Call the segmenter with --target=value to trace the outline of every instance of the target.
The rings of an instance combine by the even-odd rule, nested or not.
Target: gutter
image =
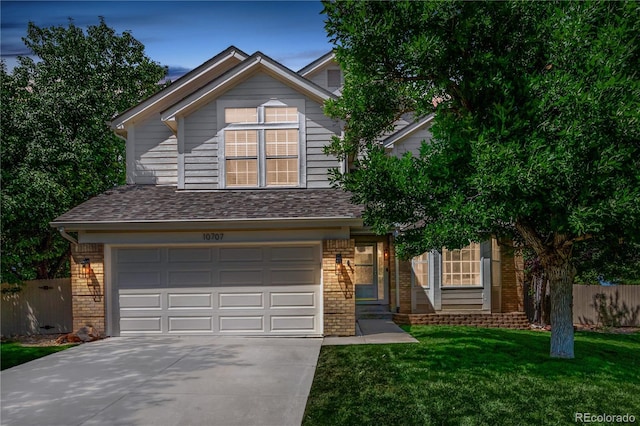
[[[63,221],[51,222],[50,226],[60,229],[69,229],[73,231],[192,231],[198,231],[209,228],[230,230],[265,229],[279,228],[283,229],[292,229],[355,226],[362,226],[362,218],[334,217],[327,217],[303,218],[274,218],[250,219],[246,218],[213,220],[209,219],[161,220],[121,221],[97,221],[93,222],[87,221],[83,222]]]
[[[58,227],[58,229],[61,236],[70,242],[74,245],[78,245],[78,241],[66,232],[64,227],[62,226]]]

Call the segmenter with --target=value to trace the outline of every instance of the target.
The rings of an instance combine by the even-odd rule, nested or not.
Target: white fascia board
[[[269,61],[262,59],[261,63],[266,69],[271,71],[276,77],[280,77],[287,81],[304,90],[309,95],[319,102],[323,102],[328,99],[336,97],[330,92],[326,91],[305,79],[300,77],[294,73],[295,77],[285,72],[279,67]]]
[[[330,62],[335,59],[335,53],[332,51],[324,55],[319,58],[313,62],[300,69],[298,72],[298,74],[304,77],[310,74],[323,67]]]
[[[344,217],[319,217],[317,218],[275,218],[249,219],[187,220],[147,221],[113,221],[91,222],[51,222],[50,226],[57,228],[62,227],[69,232],[86,231],[180,231],[216,229],[301,229],[335,227],[363,227],[363,222],[362,218]]]
[[[238,66],[241,67],[231,73],[226,73],[221,76],[186,98],[171,106],[161,113],[161,120],[165,122],[175,122],[177,115],[186,113],[192,106],[197,104],[202,100],[214,95],[220,90],[225,88],[240,77],[252,71],[259,63],[259,58],[255,58],[246,60]]]
[[[293,85],[309,96],[321,103],[330,98],[334,98],[336,96],[310,82],[294,73],[291,74],[269,60],[259,55],[249,58],[227,73],[215,80],[185,99],[175,104],[161,113],[161,119],[171,127],[175,126],[176,117],[186,115],[199,104],[220,95],[237,82],[250,75],[258,69],[263,69],[269,74],[285,83]]]
[[[431,114],[416,122],[408,125],[402,129],[391,135],[384,140],[383,144],[385,148],[393,148],[394,145],[402,139],[410,136],[422,128],[422,126],[432,121],[436,114]]]
[[[121,115],[111,121],[111,127],[113,130],[120,131],[124,129],[125,124],[150,109],[155,107],[168,97],[184,87],[194,80],[199,78],[204,75],[211,72],[230,59],[235,58],[242,61],[248,57],[246,55],[234,49],[227,54],[195,74],[184,80],[180,78],[163,90],[157,93]]]

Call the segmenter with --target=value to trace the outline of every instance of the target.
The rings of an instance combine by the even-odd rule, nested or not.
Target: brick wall
[[[501,274],[502,278],[501,293],[501,312],[524,312],[523,292],[524,270],[524,262],[522,256],[512,248],[502,245],[501,248]]]
[[[530,325],[526,315],[522,312],[513,312],[511,313],[503,313],[483,314],[479,313],[471,314],[394,314],[393,319],[397,324],[412,325],[459,325],[476,327],[493,328],[525,329],[529,329]]]
[[[74,331],[84,326],[92,326],[102,333],[106,332],[105,315],[104,276],[104,244],[72,244],[71,267],[71,287],[73,326]],[[86,258],[90,260],[91,271],[88,277],[83,277],[80,262]]]
[[[322,267],[324,292],[323,291],[324,307],[324,334],[328,336],[355,336],[355,311],[354,266],[355,242],[352,238],[351,240],[327,240],[323,242],[323,263]],[[336,268],[336,254],[341,254],[343,263]]]
[[[389,262],[390,296],[392,301],[391,306],[395,309],[396,301],[396,284],[399,288],[399,299],[399,313],[411,313],[411,299],[412,295],[411,280],[411,261],[398,260],[399,282],[396,283],[396,254],[394,240],[392,237],[389,246],[390,259]]]

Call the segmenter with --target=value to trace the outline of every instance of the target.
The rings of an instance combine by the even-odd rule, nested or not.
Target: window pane
[[[226,182],[227,186],[257,186],[257,160],[253,159],[232,160],[228,159],[226,162]]]
[[[419,287],[428,288],[429,286],[428,271],[429,273],[428,256],[428,252],[426,252],[421,255],[417,256],[412,259],[412,267],[414,279],[414,286]]]
[[[365,245],[356,247],[355,256],[355,265],[373,265],[374,259],[374,247],[371,245]]]
[[[356,265],[355,282],[356,285],[363,284],[373,284],[373,276],[374,270],[373,266]]]
[[[267,181],[267,185],[298,185],[298,161],[296,157],[292,159],[266,159],[266,165],[267,171],[266,175]]]
[[[224,132],[225,146],[225,153],[226,157],[257,157],[257,131],[253,130],[227,130]]]
[[[443,286],[474,286],[481,285],[480,268],[480,244],[473,243],[459,250],[449,250],[444,247],[442,253],[443,265],[442,282]]]
[[[298,120],[297,107],[265,107],[265,123],[282,122],[297,122]]]
[[[257,108],[225,108],[225,123],[257,123]]]
[[[270,157],[277,156],[298,156],[298,129],[285,129],[283,130],[265,130],[266,148],[266,155]]]

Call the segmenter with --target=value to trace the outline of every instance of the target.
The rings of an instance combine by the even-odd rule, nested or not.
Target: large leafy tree
[[[512,239],[533,249],[550,281],[552,312],[551,357],[574,357],[572,316],[573,248],[580,244],[616,245],[640,235],[640,101],[639,60],[640,8],[636,2],[375,2],[341,1],[325,2],[326,28],[335,45],[336,57],[346,72],[342,98],[327,104],[326,112],[345,121],[345,138],[334,140],[327,150],[346,159],[355,159],[355,170],[343,175],[336,172],[337,181],[354,194],[354,201],[366,205],[365,221],[380,233],[400,228],[399,251],[406,257],[443,246],[456,248],[494,236]],[[396,158],[385,154],[377,141],[403,114],[434,115],[433,139],[422,147],[419,155]]]
[[[30,22],[23,42],[37,58],[21,57],[17,66],[9,74],[3,62],[0,72],[2,80],[1,102],[2,108],[1,136],[2,192],[2,282],[39,278],[52,278],[64,272],[69,245],[48,223],[58,215],[93,196],[125,181],[124,142],[111,132],[107,122],[115,113],[123,111],[159,89],[159,83],[166,74],[166,69],[148,58],[144,52],[144,46],[129,33],[117,34],[101,18],[99,24],[90,26],[84,31],[71,21],[66,27],[41,28]]]

